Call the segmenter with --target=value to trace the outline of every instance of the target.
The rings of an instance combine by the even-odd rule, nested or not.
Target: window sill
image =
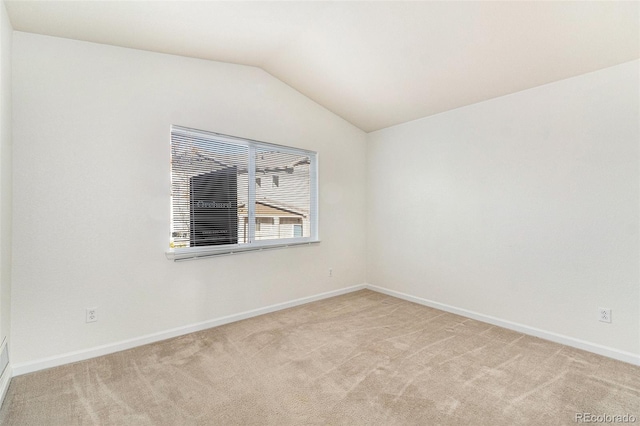
[[[307,240],[300,242],[291,242],[271,244],[253,245],[249,246],[241,245],[229,247],[217,247],[213,248],[209,247],[176,249],[166,251],[165,254],[168,260],[179,261],[194,260],[202,258],[225,256],[249,252],[273,250],[297,246],[306,246],[320,243],[320,240],[311,241]]]

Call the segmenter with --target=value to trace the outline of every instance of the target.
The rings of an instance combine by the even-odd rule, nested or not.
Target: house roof
[[[260,201],[256,201],[256,216],[283,217],[303,217],[308,215],[308,212],[304,212],[291,206],[287,206],[272,200],[262,200]],[[247,215],[247,210],[246,205],[239,206],[238,213],[241,215]]]

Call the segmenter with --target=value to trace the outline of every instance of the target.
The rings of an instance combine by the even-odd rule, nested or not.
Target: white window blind
[[[177,260],[310,243],[318,241],[317,228],[317,161],[315,152],[172,125],[171,132],[171,230],[168,257]]]

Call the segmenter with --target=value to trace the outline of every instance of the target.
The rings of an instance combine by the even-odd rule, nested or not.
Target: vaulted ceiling
[[[14,30],[259,67],[356,126],[367,132],[640,58],[640,3],[612,1],[468,2],[404,2],[398,1],[308,2],[82,1],[5,1]]]

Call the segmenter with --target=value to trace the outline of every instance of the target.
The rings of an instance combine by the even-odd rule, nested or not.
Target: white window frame
[[[318,226],[319,219],[318,204],[318,154],[313,151],[228,135],[180,126],[172,125],[169,139],[171,143],[171,134],[175,131],[181,131],[187,133],[196,134],[201,137],[205,137],[218,142],[248,147],[248,182],[254,184],[249,184],[247,208],[248,214],[248,240],[246,243],[193,247],[171,248],[164,253],[168,259],[176,261],[197,259],[207,257],[235,254],[239,253],[319,243]],[[255,241],[255,207],[256,195],[255,180],[256,176],[255,157],[256,149],[265,149],[263,148],[276,150],[280,152],[308,156],[310,161],[309,169],[310,189],[310,207],[309,216],[310,236],[284,239],[261,240]],[[169,218],[173,220],[172,213]]]

